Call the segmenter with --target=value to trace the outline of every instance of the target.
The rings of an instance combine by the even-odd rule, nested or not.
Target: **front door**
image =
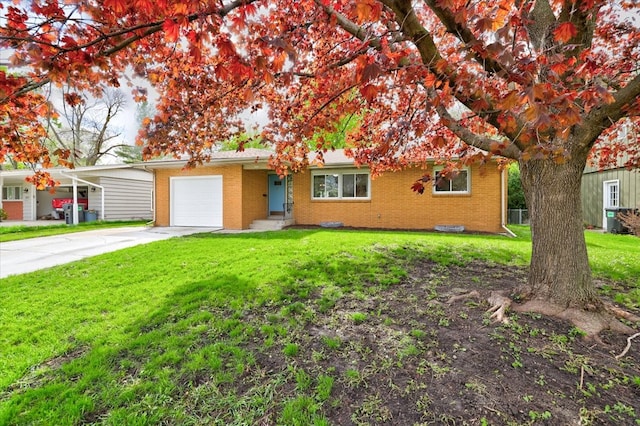
[[[603,184],[603,192],[604,196],[603,203],[603,224],[602,228],[607,231],[607,209],[611,209],[618,208],[620,203],[619,182],[617,179],[612,181],[605,181]]]
[[[277,175],[272,174],[268,176],[269,180],[269,215],[284,216],[285,212],[285,199],[286,179],[282,179]]]

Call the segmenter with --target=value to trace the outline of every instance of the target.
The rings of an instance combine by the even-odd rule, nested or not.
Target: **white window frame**
[[[468,167],[464,167],[460,169],[461,173],[463,170],[466,174],[466,191],[459,191],[447,190],[449,191],[441,190],[437,190],[436,181],[437,183],[437,175],[444,167],[440,166],[438,167],[434,167],[433,177],[434,179],[432,187],[432,193],[435,195],[463,195],[471,193],[471,172]],[[452,180],[446,179],[450,182]],[[451,188],[451,183],[449,187]]]
[[[606,210],[609,209],[620,208],[620,199],[621,195],[620,186],[620,179],[609,180],[603,181],[603,191],[602,218],[602,228],[607,231],[607,215]],[[610,201],[610,193],[606,191],[608,191],[611,186],[615,188],[616,200],[616,204],[614,207],[607,202]]]
[[[603,181],[603,187],[605,190],[611,188],[615,188],[615,205],[608,204],[611,200],[610,193],[604,192],[603,204],[604,208],[620,208],[620,181],[617,179],[613,180]]]
[[[312,200],[332,201],[371,200],[371,177],[369,172],[360,169],[330,170],[321,169],[323,170],[312,171],[311,176],[311,196]],[[343,196],[343,179],[344,175],[366,175],[367,179],[367,194],[365,197],[349,196]],[[338,196],[334,197],[316,196],[314,189],[315,176],[326,176],[328,175],[336,176],[338,179]],[[354,176],[354,186],[356,179]]]
[[[22,201],[23,199],[23,187],[21,186],[3,186],[1,195],[3,201]],[[18,193],[18,198],[5,198],[5,191],[7,195],[10,193],[10,189],[14,196]]]

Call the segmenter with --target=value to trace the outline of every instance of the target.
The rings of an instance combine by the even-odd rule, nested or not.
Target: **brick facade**
[[[24,220],[23,204],[22,200],[11,201],[5,200],[2,203],[2,208],[4,209],[8,216],[7,220]]]
[[[428,188],[422,196],[412,191],[411,186],[416,179],[424,174],[425,170],[416,168],[398,172],[389,172],[371,181],[371,198],[367,200],[313,200],[311,196],[311,172],[307,170],[293,176],[293,217],[298,225],[317,225],[323,222],[341,222],[346,226],[371,228],[406,229],[432,229],[437,225],[464,225],[466,230],[493,233],[502,232],[502,208],[506,200],[501,201],[501,194],[506,197],[506,190],[501,192],[501,184],[506,185],[506,174],[502,174],[494,163],[481,168],[474,165],[470,170],[470,192],[466,194],[434,194]],[[170,226],[170,176],[223,175],[223,224],[226,229],[247,229],[253,220],[266,218],[268,207],[268,182],[266,170],[244,170],[242,164],[219,166],[201,166],[191,170],[171,169],[156,169],[156,216],[155,221],[157,226]],[[332,167],[326,166],[325,171],[330,171]]]
[[[322,222],[341,222],[346,226],[373,228],[406,229],[432,229],[437,225],[464,225],[467,230],[496,233],[502,231],[500,188],[501,173],[495,165],[490,165],[481,170],[477,166],[471,168],[470,194],[434,194],[427,188],[424,194],[418,194],[410,189],[415,180],[424,174],[425,170],[415,168],[397,172],[388,172],[371,181],[371,199],[364,201],[357,200],[349,201],[314,200],[311,197],[311,173],[307,172],[294,176],[294,217],[297,224],[318,224]],[[331,168],[327,166],[325,171],[329,172]]]
[[[178,169],[155,169],[155,207],[156,211],[155,220],[156,226],[170,226],[170,178],[182,176],[197,176],[218,175],[222,176],[223,191],[223,225],[225,229],[247,229],[253,220],[266,217],[267,199],[263,195],[267,190],[267,172],[263,170],[244,170],[241,164],[221,166],[210,167],[204,166],[186,170]]]

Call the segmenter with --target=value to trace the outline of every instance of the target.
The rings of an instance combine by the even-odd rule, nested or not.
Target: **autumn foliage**
[[[543,2],[430,0],[420,4],[406,1],[271,1],[189,2],[107,0],[93,2],[31,2],[28,8],[3,4],[1,46],[11,52],[12,65],[29,67],[27,73],[0,72],[0,92],[3,111],[3,149],[0,154],[33,163],[49,154],[37,143],[42,136],[37,118],[45,113],[46,104],[31,90],[47,84],[71,83],[79,90],[99,92],[104,85],[119,86],[127,73],[145,77],[161,95],[158,116],[144,128],[140,136],[147,144],[146,155],[189,154],[196,163],[205,159],[215,144],[245,131],[249,111],[266,111],[270,117],[262,135],[278,149],[274,165],[294,168],[307,150],[307,140],[349,113],[363,113],[360,127],[348,136],[357,162],[371,164],[378,171],[400,167],[413,160],[437,156],[445,159],[458,156],[465,162],[484,161],[497,154],[517,159],[552,157],[562,163],[572,152],[565,142],[577,126],[603,106],[621,103],[615,116],[597,120],[608,131],[597,141],[603,162],[612,161],[627,152],[626,166],[638,165],[637,136],[630,144],[615,137],[614,127],[626,115],[629,126],[637,124],[638,32],[631,17],[638,14],[638,5],[630,1]],[[619,99],[622,90],[634,89],[631,99]],[[147,89],[134,87],[137,98],[145,99]],[[28,121],[27,128],[16,119],[16,114]]]
[[[147,80],[159,95],[156,116],[145,124],[139,135],[147,158],[162,155],[188,156],[194,164],[205,162],[218,143],[244,133],[251,118],[262,113],[268,117],[256,131],[277,151],[271,163],[282,175],[306,166],[308,150],[317,151],[318,162],[331,143],[322,137],[348,115],[357,116],[360,124],[349,132],[347,144],[357,164],[369,165],[374,174],[401,168],[433,158],[453,168],[503,157],[520,161],[524,188],[532,213],[534,252],[532,264],[564,260],[561,248],[535,246],[547,228],[571,230],[576,239],[572,256],[583,260],[574,270],[588,269],[580,219],[567,224],[559,217],[543,222],[561,208],[548,203],[568,204],[571,217],[579,216],[579,176],[589,158],[602,166],[621,164],[630,169],[639,165],[640,64],[640,3],[633,0],[490,0],[486,1],[448,0],[298,0],[172,1],[162,0],[67,0],[1,4],[0,46],[11,53],[11,61],[16,73],[0,71],[1,161],[10,156],[30,163],[47,157],[37,119],[44,114],[45,103],[36,90],[48,84],[73,84],[77,91],[99,92],[104,85],[118,86],[133,75]],[[590,284],[590,274],[547,277],[548,265],[531,271],[544,286],[555,280]],[[578,197],[565,200],[559,188],[557,198],[541,191],[555,186]],[[144,101],[149,91],[130,82],[136,98]],[[415,191],[430,185],[429,176],[416,176]],[[571,297],[580,304],[594,295],[588,290]]]

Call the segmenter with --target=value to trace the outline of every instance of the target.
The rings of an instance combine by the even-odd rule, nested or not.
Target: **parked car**
[[[52,206],[53,210],[59,213],[63,213],[63,204],[73,204],[73,198],[53,198],[52,201]],[[77,198],[77,202],[80,207],[81,205],[84,211],[88,209],[88,198]]]

